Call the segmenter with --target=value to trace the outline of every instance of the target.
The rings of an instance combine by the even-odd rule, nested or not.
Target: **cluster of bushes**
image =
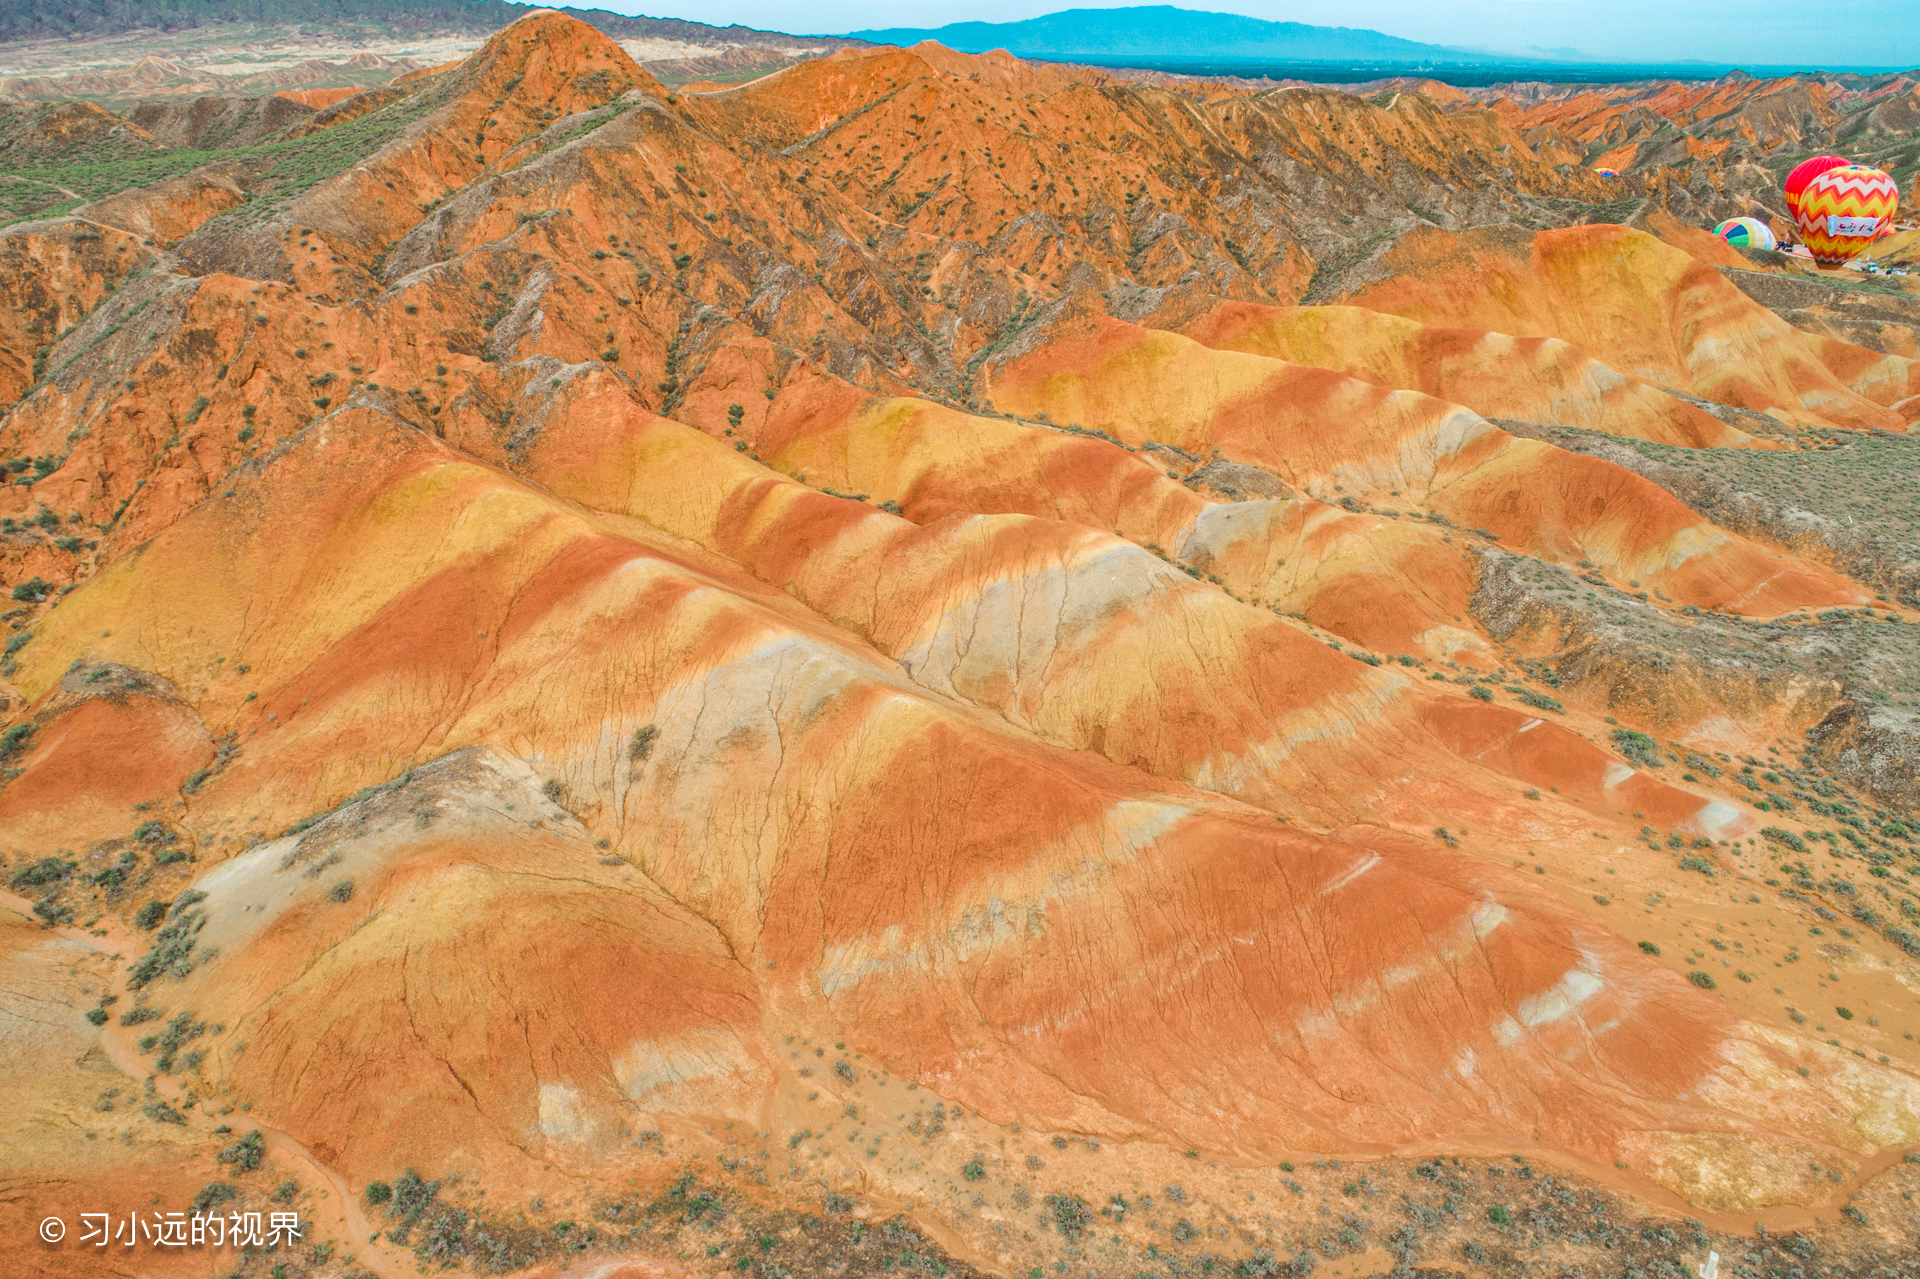
[[[204,891],[189,889],[176,898],[167,911],[167,923],[156,935],[151,948],[130,970],[128,987],[137,991],[163,975],[184,978],[194,966],[193,951],[194,939],[206,923],[206,913],[198,904],[206,899]]]

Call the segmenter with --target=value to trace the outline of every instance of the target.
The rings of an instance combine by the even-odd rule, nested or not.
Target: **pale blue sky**
[[[1805,0],[1533,0],[1352,0],[1336,5],[1267,0],[1213,0],[1181,6],[1329,26],[1363,27],[1422,42],[1522,52],[1534,47],[1570,47],[1600,58],[1634,61],[1708,60],[1759,64],[1920,66],[1920,4],[1913,0],[1857,0],[1853,3],[1810,3]],[[1124,7],[1095,0],[1050,4],[1019,0],[923,0],[910,6],[873,0],[714,0],[676,4],[668,0],[586,0],[587,4],[619,11],[806,33],[839,33],[863,28],[940,25],[957,21],[1013,21],[1073,7]]]

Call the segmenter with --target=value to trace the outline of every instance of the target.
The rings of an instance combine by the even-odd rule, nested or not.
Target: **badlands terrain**
[[[1837,147],[1911,177],[1920,137],[1912,79],[1728,81],[1612,90],[1248,87],[903,48],[845,49],[743,84],[665,85],[594,27],[535,11],[457,59],[321,105],[283,96],[12,102],[0,110],[0,574],[8,596],[1,682],[0,1219],[9,1274],[295,1276],[1124,1276],[1444,1274],[1679,1279],[1715,1252],[1738,1279],[1913,1275],[1920,1250],[1920,508],[1920,302],[1910,281],[1733,249],[1701,229],[1735,213],[1778,218],[1777,180],[1799,157]],[[298,1212],[304,1237],[250,1250],[83,1243],[80,1213]]]

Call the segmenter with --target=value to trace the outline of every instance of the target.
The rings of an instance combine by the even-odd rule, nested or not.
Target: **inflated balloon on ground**
[[[1777,248],[1777,241],[1771,229],[1764,223],[1750,217],[1736,217],[1722,222],[1714,228],[1714,234],[1734,245],[1769,250]]]

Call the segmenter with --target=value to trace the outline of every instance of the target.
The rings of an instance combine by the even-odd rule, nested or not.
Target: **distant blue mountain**
[[[1491,61],[1523,63],[1530,59],[1421,43],[1366,30],[1267,21],[1239,15],[1194,11],[1164,5],[1108,9],[1074,9],[1012,23],[962,22],[936,28],[896,28],[851,32],[850,37],[878,44],[910,45],[929,39],[961,52],[977,53],[1002,48],[1019,55],[1036,57],[1185,59],[1222,58],[1304,62],[1477,63]]]

